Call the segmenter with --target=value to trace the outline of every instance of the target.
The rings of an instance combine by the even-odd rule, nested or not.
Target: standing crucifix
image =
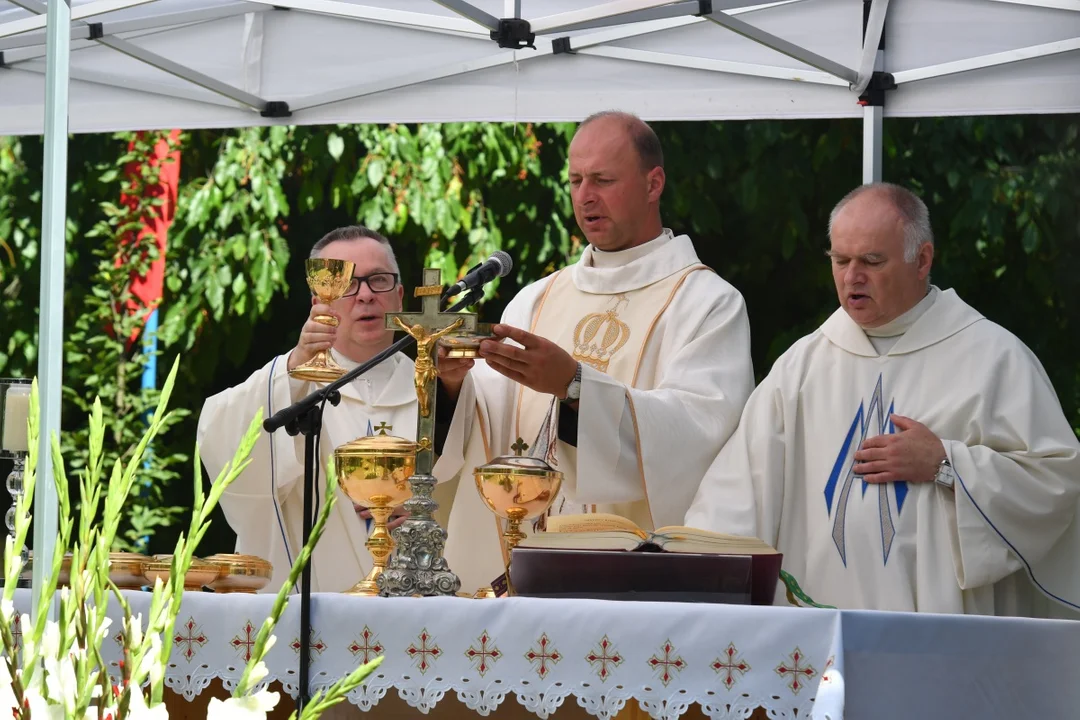
[[[421,298],[421,312],[386,313],[386,329],[403,330],[417,341],[417,357],[415,365],[415,383],[419,409],[417,440],[419,448],[416,469],[418,475],[430,474],[433,466],[434,411],[437,371],[435,360],[437,356],[435,345],[439,338],[454,331],[477,332],[477,316],[472,313],[443,312],[439,310],[443,288],[441,284],[441,273],[439,269],[425,268],[423,272],[423,285],[414,289],[414,296]]]
[[[435,346],[438,339],[452,332],[477,332],[477,315],[470,313],[441,312],[441,270],[425,268],[423,272],[423,285],[415,289],[414,296],[421,298],[421,311],[417,313],[386,313],[386,329],[405,331],[416,340],[415,386],[419,407],[417,426],[417,452],[415,472],[409,479],[413,496],[403,504],[409,515],[402,525],[393,531],[395,546],[386,568],[377,581],[382,596],[410,596],[455,595],[460,588],[460,579],[450,570],[442,553],[446,539],[446,531],[434,520],[433,513],[439,506],[431,496],[437,480],[431,475],[434,464],[435,396],[438,371],[435,362],[437,355]]]

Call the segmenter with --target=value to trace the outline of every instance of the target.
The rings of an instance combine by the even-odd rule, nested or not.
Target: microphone
[[[499,277],[504,277],[508,275],[513,267],[513,262],[509,254],[501,250],[495,252],[489,259],[471,269],[462,280],[447,289],[443,294],[443,299],[477,288]]]

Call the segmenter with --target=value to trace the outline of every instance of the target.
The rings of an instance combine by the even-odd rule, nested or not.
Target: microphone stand
[[[306,540],[311,534],[313,523],[313,497],[315,493],[316,463],[321,461],[315,457],[315,444],[321,434],[323,408],[327,402],[336,407],[340,401],[340,388],[416,341],[412,336],[406,335],[388,348],[337,379],[266,419],[263,424],[264,430],[270,434],[283,427],[290,436],[304,434],[303,536]],[[297,712],[301,711],[309,699],[311,569],[312,557],[302,570],[301,585],[299,683],[297,703]],[[462,300],[447,308],[445,312],[457,312],[477,302],[483,295],[482,285],[470,290]]]

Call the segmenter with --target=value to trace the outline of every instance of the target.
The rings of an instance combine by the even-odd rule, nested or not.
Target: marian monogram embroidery
[[[891,400],[887,413],[883,402],[882,379],[880,373],[868,408],[861,402],[840,449],[825,488],[825,498],[828,511],[834,519],[832,538],[846,567],[845,522],[847,509],[851,491],[857,477],[861,482],[864,497],[870,484],[854,473],[854,455],[866,438],[882,434],[894,434],[896,430],[890,418],[895,411],[895,401]],[[902,508],[908,489],[906,481],[892,482],[877,485],[883,556],[883,564],[887,564],[892,544],[896,534],[888,497],[889,486],[894,488],[898,515]],[[837,486],[841,479],[839,494],[834,507]]]
[[[587,364],[602,372],[606,372],[609,364],[613,357],[630,339],[630,327],[618,317],[619,307],[630,302],[623,293],[615,296],[613,306],[606,311],[588,314],[580,320],[575,328],[573,357],[580,362]]]

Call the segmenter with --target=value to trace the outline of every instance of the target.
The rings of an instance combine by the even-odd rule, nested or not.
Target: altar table
[[[349,699],[376,718],[389,691],[395,691],[393,716],[411,708],[443,718],[443,703],[482,715],[582,716],[582,712],[605,720],[639,708],[656,719],[687,717],[746,718],[759,707],[775,718],[1080,718],[1080,622],[705,604],[532,599],[364,598],[316,593],[312,598],[311,681],[312,690],[328,686],[366,660],[384,655],[383,665]],[[229,690],[239,679],[257,633],[272,604],[273,596],[185,593],[173,637],[166,686],[192,701],[216,679]],[[277,641],[267,658],[269,678],[293,696],[297,691],[299,598],[293,597],[276,631]],[[149,608],[149,593],[125,592],[136,614]],[[110,641],[103,654],[111,663],[119,659],[119,644]],[[29,590],[16,593],[16,608],[29,602]],[[120,614],[114,601],[109,608],[118,634]]]

